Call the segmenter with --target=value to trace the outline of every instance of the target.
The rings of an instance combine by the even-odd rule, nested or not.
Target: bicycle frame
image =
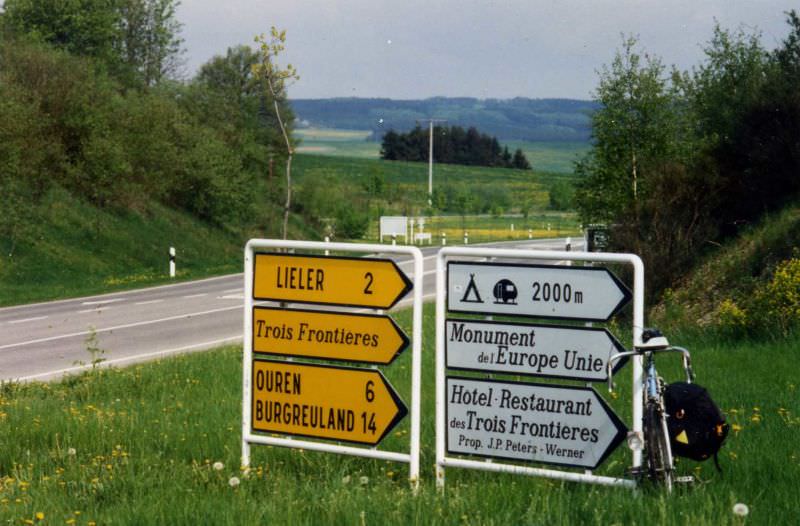
[[[687,377],[687,382],[691,383],[693,379],[690,354],[684,347],[665,347],[652,349],[638,349],[617,354],[609,359],[607,363],[608,382],[609,392],[613,391],[613,381],[612,374],[613,366],[616,361],[625,357],[640,356],[644,358],[643,393],[645,406],[655,404],[660,418],[660,431],[666,439],[664,443],[665,447],[667,471],[671,471],[674,465],[674,460],[669,439],[662,388],[662,381],[659,377],[656,368],[654,354],[661,352],[678,352],[682,354],[682,364]],[[645,444],[646,429],[643,434],[635,433],[641,444]],[[672,476],[666,476],[668,492],[672,487]]]

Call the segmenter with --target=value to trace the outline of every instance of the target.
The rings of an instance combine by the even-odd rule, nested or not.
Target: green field
[[[712,463],[680,462],[679,472],[695,474],[702,482],[669,496],[652,488],[638,493],[627,490],[449,468],[445,493],[437,493],[434,482],[433,309],[429,305],[424,318],[421,489],[416,497],[409,489],[405,464],[253,445],[252,470],[247,474],[240,469],[241,349],[236,346],[117,370],[98,370],[54,384],[2,385],[0,402],[0,522],[11,524],[229,524],[651,524],[734,525],[746,522],[732,513],[732,506],[739,502],[749,505],[748,524],[790,524],[796,517],[800,475],[800,400],[795,363],[800,338],[771,342],[727,342],[702,336],[683,342],[692,350],[699,383],[708,387],[732,423],[732,432],[719,457],[724,473],[717,473]],[[408,403],[410,354],[405,353],[384,372]],[[629,421],[629,365],[618,376],[620,397],[611,400],[602,385],[595,386],[625,421]],[[623,445],[596,472],[623,477],[631,457]],[[408,417],[378,447],[397,451],[408,446]],[[399,323],[409,331],[409,311],[397,314]],[[677,367],[662,367],[668,379],[678,379]]]
[[[301,140],[298,152],[304,154],[371,159],[378,159],[380,155],[380,142],[368,140],[370,132],[359,130],[339,130],[323,128],[308,128],[295,130],[294,135]],[[535,170],[539,171],[561,173],[573,173],[573,162],[588,151],[589,145],[583,142],[549,142],[505,141],[501,145],[507,145],[512,152],[518,148],[522,150]]]

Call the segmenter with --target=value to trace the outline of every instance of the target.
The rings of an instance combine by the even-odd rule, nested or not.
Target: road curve
[[[234,274],[195,281],[81,298],[18,306],[0,309],[0,381],[27,381],[50,380],[91,367],[92,355],[86,348],[93,346],[103,350],[103,365],[120,366],[174,354],[208,349],[242,340],[243,314],[243,274]],[[435,294],[435,257],[440,247],[423,248],[424,261],[423,298],[431,301]],[[483,246],[496,246],[562,250],[565,245],[565,239],[549,239],[488,244]],[[401,269],[411,276],[412,262],[406,258],[394,257]],[[409,307],[411,299],[400,301],[395,309]],[[580,248],[581,239],[572,248]]]

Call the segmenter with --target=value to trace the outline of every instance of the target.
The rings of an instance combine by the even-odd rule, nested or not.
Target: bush
[[[775,271],[771,281],[767,284],[765,297],[770,319],[774,320],[785,333],[789,330],[800,323],[800,258],[792,258],[779,264]]]
[[[356,211],[353,207],[345,205],[338,209],[336,215],[336,231],[337,237],[347,239],[360,239],[365,236],[369,222],[369,218],[367,213]]]
[[[717,310],[717,317],[719,328],[725,333],[738,336],[744,333],[749,327],[751,323],[746,311],[741,308],[736,302],[730,299],[726,299],[722,301]]]

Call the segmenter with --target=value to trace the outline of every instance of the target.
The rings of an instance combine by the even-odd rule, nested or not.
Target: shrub
[[[354,210],[352,206],[342,206],[337,210],[336,217],[336,231],[337,237],[347,239],[358,239],[363,238],[367,230],[369,222],[368,214]]]
[[[776,322],[784,332],[799,324],[800,320],[800,258],[795,257],[780,263],[777,267],[771,280],[766,287],[766,301],[770,318]]]
[[[749,327],[751,323],[746,311],[739,306],[736,302],[730,299],[725,299],[720,304],[717,310],[717,318],[719,327],[723,332],[735,335],[739,335],[745,332]]]

